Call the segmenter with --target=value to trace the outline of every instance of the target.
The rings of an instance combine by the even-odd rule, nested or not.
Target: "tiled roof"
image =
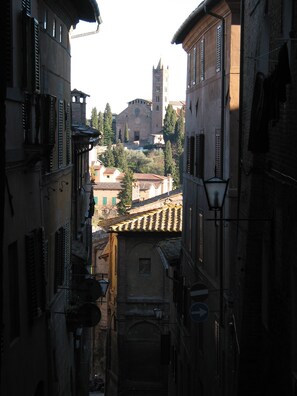
[[[96,190],[122,190],[122,186],[120,182],[101,182],[93,184],[93,189]]]
[[[154,174],[150,174],[134,173],[133,175],[134,179],[138,180],[139,181],[159,181],[167,179],[167,177]]]
[[[116,223],[110,224],[109,229],[110,232],[182,232],[182,205],[166,205],[166,206],[145,212],[129,215],[124,219]]]

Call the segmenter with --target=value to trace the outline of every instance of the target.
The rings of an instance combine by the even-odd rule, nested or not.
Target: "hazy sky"
[[[87,99],[87,117],[89,117],[92,108],[96,107],[98,111],[104,111],[106,103],[110,104],[112,112],[119,113],[127,107],[127,102],[139,98],[151,100],[152,92],[152,68],[157,66],[159,59],[162,58],[164,65],[169,66],[169,100],[185,100],[186,80],[186,54],[181,45],[171,44],[173,36],[185,20],[201,1],[197,0],[97,0],[103,22],[100,26],[99,33],[84,37],[71,39],[72,65],[72,89],[76,88],[90,95]],[[72,34],[95,30],[97,25],[80,22]]]

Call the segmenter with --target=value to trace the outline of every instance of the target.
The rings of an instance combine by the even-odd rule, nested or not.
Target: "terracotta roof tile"
[[[109,226],[109,231],[112,232],[182,232],[182,205],[166,205],[166,206],[145,212],[136,214],[129,216],[122,220]]]

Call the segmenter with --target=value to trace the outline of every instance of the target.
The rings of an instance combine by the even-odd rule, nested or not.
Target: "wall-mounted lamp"
[[[207,200],[209,210],[220,211],[222,210],[224,203],[228,187],[229,181],[229,179],[225,180],[217,177],[214,177],[207,180],[203,180],[203,183]]]
[[[101,278],[98,282],[101,288],[101,298],[106,296],[106,295],[109,285],[110,282],[108,280]]]

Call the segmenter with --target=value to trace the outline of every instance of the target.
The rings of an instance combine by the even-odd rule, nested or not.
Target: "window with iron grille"
[[[196,135],[195,142],[195,176],[198,178],[204,178],[204,148],[205,136],[203,132],[203,130],[201,133]]]
[[[221,71],[222,59],[222,25],[218,25],[220,26],[217,26],[216,35],[216,72],[217,72]]]
[[[204,81],[205,79],[205,39],[203,38],[200,42],[200,81]]]
[[[220,129],[216,129],[215,134],[215,175],[218,177],[222,178],[222,148],[221,135],[221,131]]]
[[[41,316],[45,309],[45,245],[44,232],[42,228],[33,231],[25,236],[25,252],[26,264],[27,280],[28,302],[28,315],[30,322]]]

